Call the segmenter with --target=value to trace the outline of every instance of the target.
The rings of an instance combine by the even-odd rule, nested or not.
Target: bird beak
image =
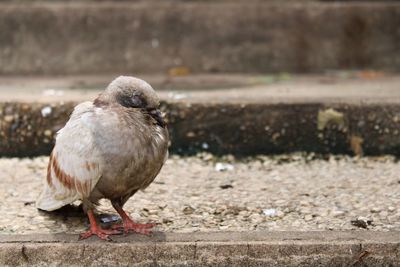
[[[163,114],[157,109],[150,109],[152,110],[148,110],[149,114],[154,118],[159,126],[164,127],[166,125]]]

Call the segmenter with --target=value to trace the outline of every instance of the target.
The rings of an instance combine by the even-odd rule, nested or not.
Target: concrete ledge
[[[273,103],[193,103],[181,101],[163,102],[162,109],[168,112],[168,122],[172,140],[171,153],[192,154],[201,151],[207,151],[216,154],[225,154],[230,153],[240,156],[247,155],[284,153],[296,151],[366,155],[392,154],[399,156],[400,152],[399,124],[400,120],[400,104],[392,103],[370,104],[333,102]],[[66,123],[73,108],[78,103],[14,103],[0,103],[0,156],[31,156],[49,154],[52,148],[56,132]],[[45,115],[50,109],[52,114]]]
[[[400,4],[393,2],[382,2],[320,3],[312,1],[292,2],[284,4],[280,1],[256,1],[250,5],[242,1],[176,1],[102,2],[61,2],[55,3],[35,1],[31,3],[4,3],[0,5],[0,74],[87,74],[137,72],[144,73],[157,72],[166,73],[171,67],[184,66],[193,72],[242,72],[246,73],[276,71],[303,72],[318,72],[328,69],[368,68],[386,70],[400,70],[400,59],[398,48],[400,37],[398,28],[400,13]]]
[[[395,266],[400,264],[400,232],[217,232],[215,233],[192,233],[188,234],[168,233],[156,233],[151,237],[132,235],[125,237],[116,237],[114,243],[102,242],[94,238],[81,242],[76,241],[77,236],[66,235],[0,236],[0,264],[4,266],[31,266],[56,265],[64,266],[73,265],[94,266],[115,265],[164,266],[258,266],[262,265],[287,266],[359,266]]]
[[[378,77],[372,78],[359,78],[357,73],[348,78],[332,75],[292,76],[286,81],[273,76],[225,75],[202,75],[183,77],[148,76],[144,78],[154,85],[162,99],[162,109],[166,112],[172,140],[171,153],[190,154],[205,151],[220,154],[250,155],[284,153],[298,151],[368,155],[391,154],[400,156],[400,93],[398,86],[400,82],[400,75],[377,73]],[[99,76],[83,77],[52,77],[51,79],[27,77],[0,78],[0,156],[32,156],[49,154],[52,148],[55,134],[66,122],[75,105],[84,101],[93,100],[113,77],[105,77]]]

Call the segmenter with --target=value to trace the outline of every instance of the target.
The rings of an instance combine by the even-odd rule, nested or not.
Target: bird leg
[[[122,218],[122,224],[117,224],[112,227],[114,229],[123,229],[124,233],[126,234],[130,232],[131,231],[142,234],[147,235],[151,233],[150,229],[157,225],[152,223],[144,224],[134,223],[133,221],[126,213],[119,204],[113,203],[112,204],[113,206]]]
[[[97,235],[100,239],[108,241],[111,241],[109,235],[117,234],[121,234],[121,232],[114,230],[103,229],[99,226],[98,225],[95,218],[93,210],[89,209],[91,210],[88,210],[88,215],[90,223],[90,229],[80,235],[79,240],[82,240],[87,238],[93,235]]]

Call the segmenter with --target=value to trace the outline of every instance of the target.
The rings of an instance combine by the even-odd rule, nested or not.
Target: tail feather
[[[52,211],[56,210],[77,200],[77,196],[70,196],[65,198],[59,199],[58,200],[52,191],[47,185],[44,189],[36,201],[36,208],[47,211]]]

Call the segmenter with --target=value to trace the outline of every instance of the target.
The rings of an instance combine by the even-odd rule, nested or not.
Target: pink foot
[[[85,232],[81,234],[80,235],[79,240],[87,239],[89,237],[93,235],[97,235],[100,239],[107,241],[111,241],[111,238],[108,236],[111,235],[121,234],[121,232],[116,230],[113,230],[103,229],[99,227],[94,228],[93,226],[92,228]]]
[[[97,224],[93,210],[88,210],[88,216],[90,223],[90,229],[80,235],[79,240],[82,240],[87,238],[93,235],[97,235],[100,239],[108,241],[112,241],[111,240],[108,235],[121,234],[121,232],[116,230],[113,230],[103,229]]]
[[[134,232],[142,234],[147,235],[151,233],[150,229],[156,226],[156,224],[151,223],[145,224],[141,224],[135,223],[132,221],[125,220],[122,224],[117,224],[112,227],[112,229],[116,229],[121,230],[122,228],[125,234],[126,234],[130,232]]]

